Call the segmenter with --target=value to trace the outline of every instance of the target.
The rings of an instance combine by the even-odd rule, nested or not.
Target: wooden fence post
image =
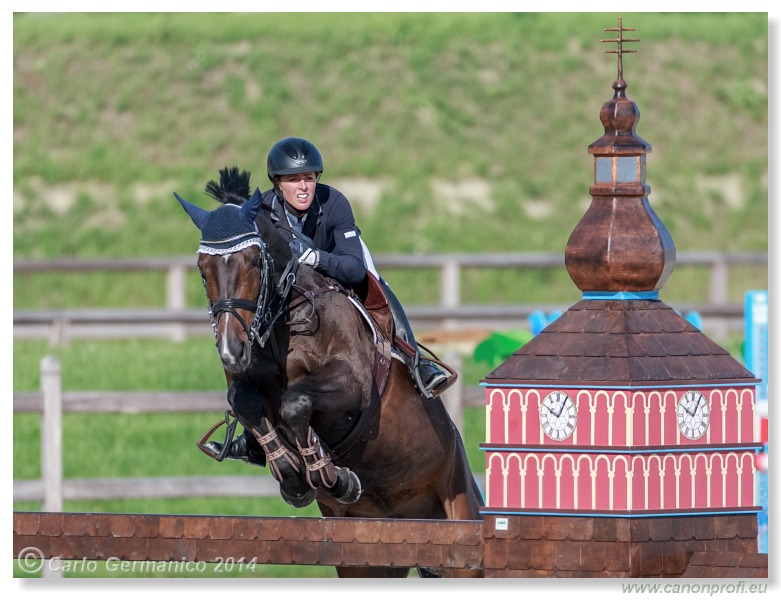
[[[712,304],[722,305],[728,303],[729,291],[729,268],[725,256],[719,253],[711,265],[709,288],[709,296],[708,300]],[[712,327],[712,335],[718,339],[724,339],[727,335],[727,328],[725,324],[722,320],[714,320]]]
[[[47,512],[63,512],[63,475],[62,452],[62,402],[61,365],[55,356],[47,355],[42,359],[40,367],[41,379],[41,389],[43,397],[41,424],[41,450],[43,489],[43,496],[42,511]],[[44,561],[41,573],[43,578],[60,579],[64,575],[60,569],[53,569],[50,562]]]
[[[166,306],[169,310],[182,310],[186,308],[186,280],[187,270],[185,266],[180,264],[173,264],[169,266],[167,273],[167,283]],[[172,340],[180,342],[186,340],[186,328],[184,324],[175,324],[170,326],[172,327]]]
[[[460,266],[457,260],[445,260],[441,266],[441,281],[440,304],[443,308],[448,309],[455,308],[459,306],[461,302],[460,295]],[[444,321],[443,328],[447,330],[456,328],[456,323],[449,319]]]
[[[463,409],[463,391],[462,360],[460,354],[454,351],[448,351],[442,356],[443,361],[455,369],[459,374],[459,378],[456,383],[442,394],[442,400],[452,420],[463,438],[464,434],[463,429],[464,420]]]
[[[41,465],[44,490],[43,510],[47,512],[62,512],[63,504],[62,425],[62,407],[61,366],[56,357],[48,355],[41,360],[41,389],[43,397],[43,405],[41,425]]]

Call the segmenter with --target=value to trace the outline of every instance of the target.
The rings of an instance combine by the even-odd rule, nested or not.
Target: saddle
[[[390,343],[392,350],[396,350],[398,354],[404,354],[410,361],[418,358],[419,349],[412,346],[404,339],[396,334],[394,319],[391,309],[382,285],[375,275],[367,271],[367,277],[365,283],[356,291],[347,291],[348,295],[369,324],[370,328],[376,327],[378,335],[386,344]],[[456,370],[442,361],[430,350],[418,342],[418,347],[426,352],[426,359],[437,364],[450,374],[447,380],[434,391],[434,395],[439,395],[451,386],[457,379]],[[378,381],[376,375],[383,375],[375,370],[375,382],[379,384],[378,388],[381,396],[386,381]],[[378,353],[385,355],[386,349],[378,344]]]
[[[305,302],[312,302],[315,296],[330,292],[338,292],[344,294],[356,308],[367,324],[373,334],[375,346],[373,365],[373,392],[370,398],[365,398],[360,407],[362,411],[377,404],[384,391],[389,375],[394,349],[397,357],[405,363],[420,359],[419,350],[411,345],[404,339],[396,334],[393,314],[382,285],[376,276],[367,270],[367,276],[363,283],[356,289],[347,288],[333,278],[326,277],[327,285],[305,292],[295,300],[288,304],[288,310]],[[426,359],[439,365],[450,375],[435,391],[435,395],[439,395],[451,386],[457,379],[457,371],[442,361],[426,347],[419,343],[418,347],[426,351]],[[406,361],[401,355],[407,356]]]

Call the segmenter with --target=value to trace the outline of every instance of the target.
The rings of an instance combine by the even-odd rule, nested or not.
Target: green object
[[[515,351],[528,342],[534,337],[532,333],[526,330],[511,330],[503,332],[494,332],[487,338],[478,344],[475,349],[473,356],[476,361],[485,362],[492,368],[496,367],[512,355]]]

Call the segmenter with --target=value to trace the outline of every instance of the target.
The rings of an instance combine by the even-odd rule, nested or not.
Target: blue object
[[[745,363],[747,368],[758,378],[763,381],[756,388],[756,398],[757,404],[768,401],[768,293],[765,289],[760,291],[747,291],[745,295],[744,311],[745,333]]]
[[[744,309],[745,337],[744,356],[746,367],[761,381],[756,388],[756,403],[759,413],[768,415],[768,290],[754,290],[745,292]],[[759,552],[768,553],[768,472],[758,472],[756,480],[756,501],[763,509],[758,515],[758,546]]]
[[[698,329],[702,331],[702,318],[700,314],[696,311],[691,311],[685,315],[685,319],[691,324]]]
[[[561,311],[553,311],[546,316],[542,310],[536,310],[531,313],[527,319],[533,336],[537,335],[546,327],[562,315]]]
[[[542,310],[535,310],[529,315],[528,320],[532,334],[535,336],[539,334],[547,325],[547,320],[545,314]]]

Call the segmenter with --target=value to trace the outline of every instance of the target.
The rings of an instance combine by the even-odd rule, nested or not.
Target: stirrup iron
[[[234,439],[236,427],[238,423],[238,419],[235,415],[232,410],[226,410],[224,419],[219,421],[213,426],[200,438],[196,444],[198,448],[208,456],[219,462],[223,462],[227,454]],[[220,452],[216,452],[212,447],[208,446],[208,441],[212,434],[223,425],[227,425],[225,440]],[[231,423],[230,417],[235,418]]]

